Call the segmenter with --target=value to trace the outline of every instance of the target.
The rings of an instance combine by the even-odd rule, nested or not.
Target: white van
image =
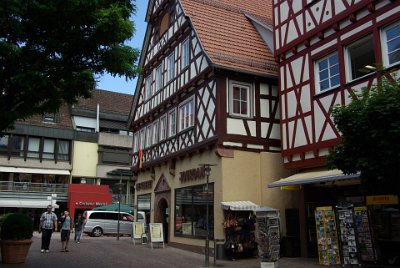
[[[98,237],[104,234],[117,234],[118,224],[118,212],[114,211],[98,211],[93,210],[89,211],[86,211],[82,214],[85,221],[84,224],[83,232],[89,234],[87,235]],[[120,228],[119,233],[123,235],[132,235],[132,228],[134,220],[134,216],[128,213],[120,212]],[[142,215],[138,213],[138,222],[144,222],[144,218],[142,219]]]

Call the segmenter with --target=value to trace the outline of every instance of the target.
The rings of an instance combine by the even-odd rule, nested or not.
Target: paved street
[[[113,237],[105,237],[95,238],[84,236],[79,245],[71,241],[69,252],[61,252],[60,233],[54,233],[50,247],[50,253],[40,253],[40,235],[34,232],[33,243],[31,247],[25,264],[19,265],[2,265],[1,267],[7,268],[16,267],[38,267],[42,268],[51,267],[63,268],[94,267],[98,268],[107,267],[155,267],[160,268],[169,267],[173,268],[204,267],[204,255],[199,254],[170,247],[150,249],[150,245],[135,244],[134,246],[130,237],[123,237],[118,241]],[[308,268],[323,267],[316,264],[316,259],[288,258],[284,258],[279,261],[279,268],[297,268],[304,267]],[[260,268],[260,259],[253,258],[234,261],[225,261],[217,260],[217,267],[229,267]],[[210,257],[210,266],[213,266],[213,259]]]

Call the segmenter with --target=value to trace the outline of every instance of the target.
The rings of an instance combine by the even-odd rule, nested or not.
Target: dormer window
[[[56,117],[55,113],[44,113],[43,116],[43,122],[55,123],[56,121]]]

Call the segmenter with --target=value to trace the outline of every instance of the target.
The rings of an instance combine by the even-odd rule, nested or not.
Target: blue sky
[[[97,84],[97,88],[111,91],[129,94],[133,95],[136,87],[137,79],[126,81],[125,77],[113,77],[107,74],[99,78],[100,80]],[[141,50],[144,37],[146,30],[146,26],[145,17],[148,1],[144,0],[136,0],[137,11],[133,18],[135,24],[136,30],[135,34],[132,39],[126,42],[128,45]]]

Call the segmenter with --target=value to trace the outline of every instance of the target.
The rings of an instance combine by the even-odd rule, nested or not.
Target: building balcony
[[[66,184],[60,184],[42,183],[20,182],[4,181],[0,181],[0,192],[19,192],[19,193],[23,192],[30,193],[40,193],[49,194],[53,193],[58,194],[67,194],[68,189],[68,185]]]
[[[133,137],[132,136],[109,133],[100,132],[99,134],[98,132],[99,138],[98,143],[99,145],[116,147],[129,148],[129,150],[132,146]]]

